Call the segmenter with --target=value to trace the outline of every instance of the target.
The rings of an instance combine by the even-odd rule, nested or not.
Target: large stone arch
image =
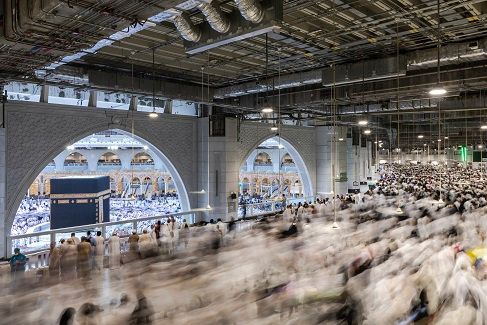
[[[289,153],[294,159],[303,183],[303,187],[304,195],[308,197],[314,196],[316,185],[316,164],[315,141],[315,136],[313,128],[307,127],[291,127],[281,126],[280,140]],[[238,151],[239,157],[239,166],[241,166],[252,152],[259,145],[266,140],[276,137],[275,133],[270,132],[270,128],[268,124],[262,123],[242,123],[240,130],[240,139]]]
[[[191,210],[191,203],[187,193],[195,189],[196,185],[192,176],[197,167],[192,162],[197,161],[195,144],[196,132],[196,119],[178,117],[177,121],[172,117],[160,115],[159,119],[153,120],[149,119],[146,113],[103,110],[85,108],[81,110],[51,104],[33,103],[8,103],[6,107],[7,132],[6,137],[6,164],[8,172],[6,182],[7,193],[6,198],[5,232],[9,234],[18,207],[25,193],[42,169],[70,144],[94,133],[106,130],[115,129],[129,135],[133,135],[135,139],[148,144],[150,150],[161,159],[172,176],[180,197],[182,210]],[[176,130],[179,134],[178,141],[167,141]],[[187,127],[180,127],[183,123]]]

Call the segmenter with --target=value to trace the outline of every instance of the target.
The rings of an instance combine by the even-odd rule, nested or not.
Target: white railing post
[[[56,242],[56,233],[54,232],[53,231],[50,235],[50,242]]]
[[[138,232],[137,225],[137,221],[133,221],[132,224],[132,231],[134,231],[134,230]]]
[[[104,225],[101,226],[102,237],[105,238],[106,238],[106,226]]]

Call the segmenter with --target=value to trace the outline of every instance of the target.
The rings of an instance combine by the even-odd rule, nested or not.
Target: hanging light
[[[450,138],[447,136],[444,137],[445,141],[446,140]]]
[[[149,117],[153,119],[158,117],[158,115],[155,109],[155,83],[154,79],[155,73],[155,48],[153,48],[152,55],[152,78],[153,76],[152,85],[152,104],[153,110],[149,115]]]
[[[345,140],[343,139],[345,138],[339,138],[338,141],[340,141],[340,142]]]
[[[441,67],[440,53],[441,43],[441,27],[440,22],[441,24],[440,13],[440,2],[441,1],[437,0],[437,36],[436,34],[437,40],[437,82],[436,86],[429,91],[430,96],[441,96],[446,94],[447,90],[443,87],[441,85],[441,73],[440,75]]]
[[[261,111],[261,112],[266,114],[271,113],[273,112],[273,108],[271,107],[264,107]]]
[[[271,131],[275,132],[279,130],[278,129],[277,125],[274,124],[271,128]]]
[[[483,147],[483,145],[478,145],[478,149],[482,149]]]
[[[424,137],[424,135],[418,135],[419,140],[420,139],[423,139]]]
[[[371,134],[371,130],[370,129],[366,129],[365,131],[364,129],[364,134],[366,135],[370,135]]]
[[[368,125],[368,121],[366,120],[359,120],[358,123],[359,124],[357,125],[364,126]]]
[[[441,142],[443,140],[439,139],[438,138],[437,142]]]
[[[482,130],[487,130],[487,125],[483,125],[479,128]]]

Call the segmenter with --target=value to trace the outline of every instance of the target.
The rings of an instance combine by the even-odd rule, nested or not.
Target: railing
[[[48,267],[49,263],[50,251],[49,249],[39,249],[34,251],[22,251],[29,259],[26,265],[26,271],[30,271],[36,269]],[[241,220],[236,222],[236,227],[235,229],[237,233],[247,231],[253,229],[255,225],[255,220]],[[127,252],[129,248],[128,240],[129,234],[119,236],[120,240],[121,253]],[[69,233],[79,231],[81,227],[71,227],[72,228],[67,228],[43,232],[44,233],[53,233],[51,232],[61,231]],[[188,212],[171,214],[172,216],[183,215],[190,213],[197,214],[208,210],[206,209],[200,209],[194,210]],[[164,217],[155,217],[153,218],[145,218],[134,220],[130,220],[130,222],[136,222],[146,220],[158,220]],[[113,222],[95,225],[88,225],[89,228],[93,226],[98,227],[109,224],[113,224],[126,223],[126,221],[122,221],[118,222]],[[20,235],[18,236],[11,236],[10,239],[27,237],[24,235]],[[107,237],[105,237],[105,256],[107,252]],[[81,235],[77,234],[78,238]],[[87,229],[83,229],[84,232]],[[81,226],[86,227],[88,226]]]
[[[129,236],[134,228],[139,234],[145,229],[149,229],[151,225],[160,220],[164,220],[171,216],[175,217],[178,220],[186,219],[188,223],[193,224],[196,220],[197,215],[209,210],[205,209],[195,209],[188,211],[169,214],[165,215],[126,220],[87,225],[43,231],[29,234],[17,235],[12,235],[7,237],[7,242],[8,248],[7,252],[12,253],[14,248],[19,247],[21,251],[29,254],[43,251],[49,248],[51,242],[58,242],[62,239],[68,239],[71,233],[75,233],[79,237],[85,235],[87,231],[91,231],[94,235],[97,231],[101,231],[104,238],[108,238],[113,232],[117,232],[120,237]]]
[[[252,204],[239,205],[238,212],[238,218],[247,217],[255,217],[273,213],[281,211],[285,209],[285,207],[282,200],[269,200],[261,202]],[[313,202],[315,199],[315,197],[304,197],[302,198],[286,198],[286,205],[296,203]]]

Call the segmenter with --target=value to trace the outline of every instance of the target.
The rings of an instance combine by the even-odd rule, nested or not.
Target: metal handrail
[[[19,239],[46,235],[50,235],[54,233],[66,233],[75,232],[80,230],[84,230],[92,228],[98,228],[116,225],[138,222],[147,221],[158,219],[166,218],[172,216],[179,216],[191,214],[197,214],[202,212],[209,211],[209,210],[205,208],[199,209],[193,209],[188,211],[182,212],[173,213],[164,215],[147,217],[117,221],[113,221],[109,222],[93,224],[71,227],[61,228],[53,230],[43,231],[29,234],[17,235],[7,235],[7,238],[11,239]]]

